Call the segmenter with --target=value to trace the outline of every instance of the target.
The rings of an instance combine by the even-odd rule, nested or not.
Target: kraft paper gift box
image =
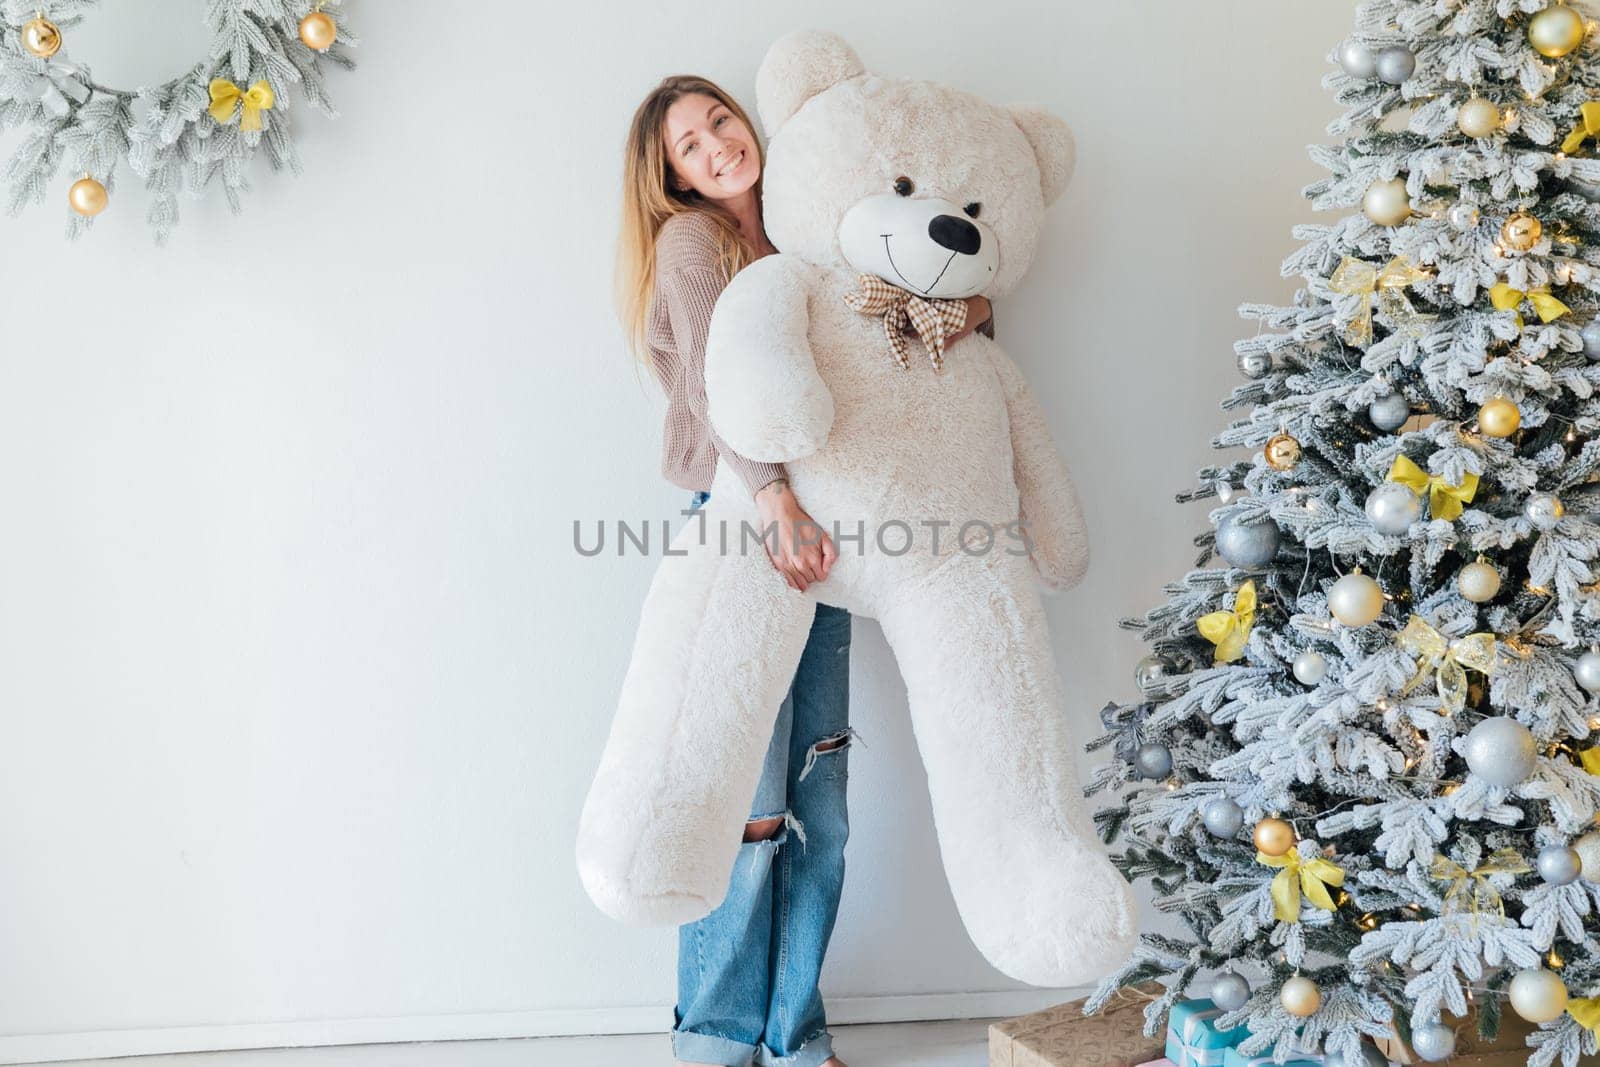
[[[1223,1067],[1226,1051],[1250,1035],[1247,1027],[1240,1027],[1229,1030],[1218,1030],[1214,1020],[1225,1013],[1208,999],[1195,999],[1174,1005],[1169,1015],[1169,1025],[1165,1049],[1167,1058],[1179,1067]]]
[[[1475,1008],[1461,1019],[1446,1015],[1443,1021],[1456,1033],[1457,1049],[1448,1062],[1449,1067],[1525,1067],[1534,1050],[1526,1046],[1526,1037],[1539,1028],[1509,1010],[1502,1011],[1496,1038],[1492,1042],[1479,1035]],[[1415,1065],[1423,1063],[1395,1031],[1390,1038],[1376,1042],[1379,1049],[1394,1064]],[[1593,1058],[1585,1057],[1579,1061],[1586,1064],[1595,1062]]]
[[[989,1031],[990,1067],[1140,1067],[1162,1056],[1162,1040],[1143,1035],[1145,1005],[1165,991],[1158,983],[1139,987],[1142,997],[1123,992],[1114,997],[1098,1015],[1082,1015],[1083,999],[990,1025]]]

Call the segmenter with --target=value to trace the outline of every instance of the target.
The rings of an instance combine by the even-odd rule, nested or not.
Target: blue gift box
[[[1224,1067],[1226,1052],[1250,1035],[1247,1027],[1219,1031],[1214,1021],[1224,1013],[1207,998],[1181,1002],[1170,1010],[1166,1048],[1167,1057],[1178,1067]]]
[[[1247,1056],[1241,1053],[1236,1046],[1226,1049],[1222,1067],[1278,1067],[1273,1060],[1273,1053],[1270,1047],[1261,1054]],[[1323,1054],[1301,1051],[1296,1051],[1293,1058],[1280,1067],[1321,1067],[1325,1061]]]

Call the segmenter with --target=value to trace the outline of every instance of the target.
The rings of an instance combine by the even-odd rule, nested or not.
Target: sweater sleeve
[[[696,265],[672,266],[658,277],[657,284],[663,295],[679,357],[682,362],[682,385],[685,400],[693,416],[702,423],[716,452],[742,480],[752,496],[775,479],[787,475],[783,465],[755,462],[737,454],[717,435],[708,418],[705,385],[705,347],[712,311],[724,284],[718,270]]]

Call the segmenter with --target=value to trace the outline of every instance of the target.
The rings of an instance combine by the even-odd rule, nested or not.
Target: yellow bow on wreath
[[[1584,1028],[1600,1034],[1600,996],[1590,998],[1575,998],[1569,999],[1567,1007],[1568,1013]]]
[[[1466,472],[1460,485],[1450,485],[1440,476],[1430,476],[1406,456],[1397,456],[1387,478],[1405,485],[1418,494],[1428,496],[1431,518],[1453,520],[1462,514],[1464,503],[1472,502],[1479,480],[1479,475]]]
[[[1590,101],[1580,105],[1580,121],[1564,140],[1561,145],[1561,152],[1569,154],[1576,152],[1587,138],[1600,133],[1600,102]]]
[[[1257,604],[1256,590],[1253,580],[1248,580],[1238,589],[1233,610],[1210,613],[1197,620],[1197,630],[1209,641],[1216,645],[1215,662],[1219,664],[1235,661],[1242,656],[1252,624]]]
[[[1337,908],[1327,889],[1327,885],[1342,886],[1345,876],[1343,870],[1328,860],[1320,858],[1302,860],[1296,848],[1291,847],[1283,856],[1272,857],[1258,851],[1257,862],[1281,870],[1272,880],[1270,891],[1274,906],[1274,916],[1282,922],[1297,923],[1299,919],[1302,892],[1314,906],[1332,912]]]
[[[1452,714],[1461,712],[1465,704],[1468,687],[1466,669],[1476,670],[1487,675],[1494,671],[1497,641],[1492,633],[1484,632],[1476,633],[1451,642],[1419,616],[1412,615],[1407,625],[1397,638],[1398,645],[1418,659],[1418,671],[1402,691],[1407,694],[1425,679],[1430,670],[1435,670],[1437,690],[1447,710]]]
[[[1356,315],[1345,327],[1344,336],[1346,343],[1363,349],[1372,342],[1373,334],[1372,322],[1373,314],[1371,294],[1377,293],[1379,306],[1386,316],[1396,323],[1396,331],[1415,337],[1421,334],[1423,325],[1433,317],[1419,314],[1400,290],[1430,276],[1427,271],[1411,266],[1404,256],[1396,256],[1380,271],[1370,263],[1346,255],[1329,280],[1330,288],[1335,292],[1346,295],[1367,294],[1359,303]]]
[[[1472,872],[1468,872],[1458,864],[1443,855],[1435,855],[1430,871],[1430,879],[1450,882],[1441,915],[1457,914],[1467,908],[1467,890],[1469,883],[1473,884],[1470,910],[1475,922],[1485,906],[1494,909],[1504,919],[1504,908],[1500,893],[1486,877],[1495,873],[1518,874],[1530,873],[1532,869],[1514,849],[1504,848],[1494,852]]]
[[[1516,289],[1503,281],[1491,287],[1490,296],[1493,306],[1500,311],[1513,311],[1518,329],[1522,328],[1524,321],[1520,312],[1520,305],[1525,299],[1531,302],[1542,323],[1548,323],[1569,312],[1570,308],[1551,294],[1547,286],[1528,292]]]
[[[276,100],[268,81],[258,80],[246,92],[227,79],[215,78],[210,82],[209,91],[211,102],[208,111],[218,123],[227,123],[235,113],[236,105],[242,105],[243,112],[239,128],[244,131],[258,131],[262,129],[261,111],[272,109]]]

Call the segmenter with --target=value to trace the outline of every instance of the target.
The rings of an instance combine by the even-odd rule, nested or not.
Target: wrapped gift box
[[[1272,1047],[1261,1053],[1248,1056],[1240,1052],[1237,1047],[1229,1047],[1224,1054],[1224,1067],[1279,1067],[1274,1064]],[[1323,1054],[1304,1051],[1297,1051],[1282,1067],[1319,1067],[1325,1062]]]
[[[1170,1059],[1164,1057],[1160,1059],[1151,1061],[1148,1063],[1139,1067],[1177,1067]]]
[[[1145,1005],[1165,991],[1158,983],[1138,988],[1142,996],[1125,991],[1114,997],[1098,1015],[1085,1016],[1082,1012],[1085,1001],[1079,1000],[990,1025],[989,1031],[990,1067],[1141,1067],[1162,1056],[1162,1040],[1143,1035]]]
[[[1169,1015],[1169,1026],[1165,1050],[1167,1058],[1180,1067],[1223,1067],[1226,1051],[1250,1035],[1247,1028],[1240,1027],[1229,1030],[1218,1030],[1214,1020],[1225,1013],[1206,998],[1181,1002],[1174,1006]]]
[[[1479,1036],[1476,1010],[1470,1011],[1467,1016],[1459,1019],[1446,1015],[1443,1021],[1455,1031],[1457,1039],[1456,1053],[1448,1061],[1449,1067],[1525,1067],[1533,1050],[1526,1045],[1526,1036],[1538,1029],[1537,1025],[1525,1021],[1507,1007],[1502,1012],[1496,1038],[1492,1042]],[[1408,1066],[1423,1063],[1395,1031],[1389,1039],[1377,1042],[1378,1047],[1393,1063]]]

